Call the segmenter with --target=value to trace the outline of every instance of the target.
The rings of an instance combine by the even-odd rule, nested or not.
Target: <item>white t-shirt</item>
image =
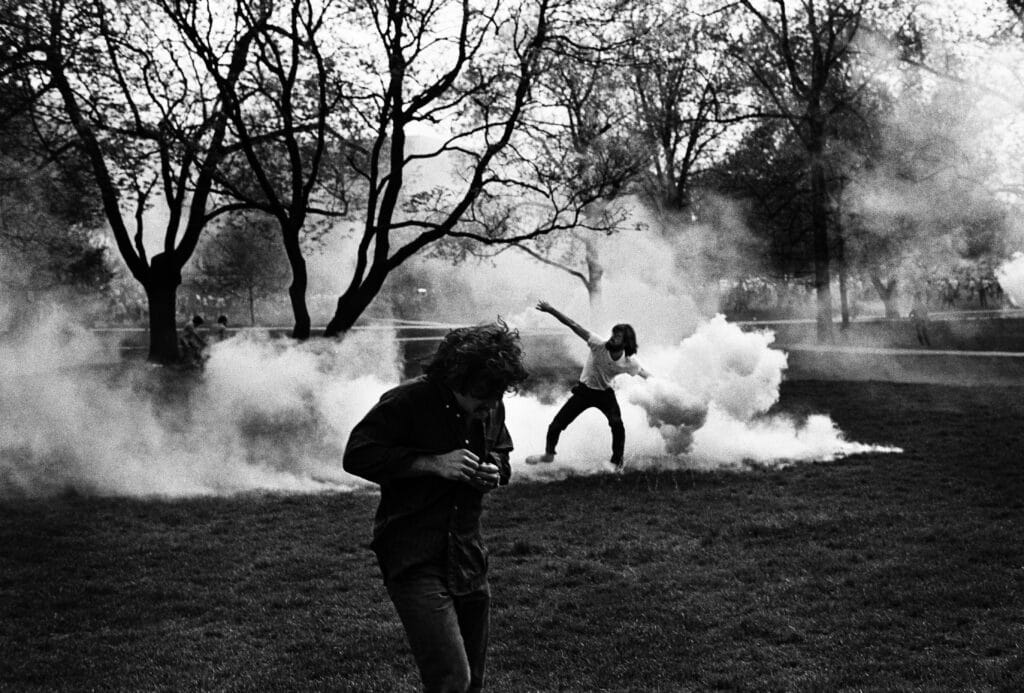
[[[599,390],[611,389],[613,379],[618,375],[624,373],[635,376],[645,372],[635,357],[627,356],[623,353],[618,360],[613,360],[606,346],[606,340],[590,333],[587,342],[590,353],[580,375],[580,382],[592,389]]]

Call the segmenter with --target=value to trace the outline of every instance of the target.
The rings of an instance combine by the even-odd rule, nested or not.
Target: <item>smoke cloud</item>
[[[203,375],[120,362],[89,331],[73,327],[56,315],[20,341],[8,341],[0,347],[0,409],[7,423],[0,431],[0,497],[43,497],[71,491],[88,494],[186,496],[264,490],[303,492],[351,489],[366,484],[341,470],[341,454],[352,427],[386,390],[400,380],[398,343],[389,331],[354,332],[343,341],[315,340],[301,344],[247,333],[213,345]],[[786,356],[770,347],[770,333],[744,332],[718,316],[673,347],[651,347],[643,352],[643,364],[655,376],[648,380],[626,378],[618,384],[627,434],[627,464],[632,468],[722,468],[748,464],[779,465],[834,458],[870,450],[897,450],[848,442],[827,416],[813,416],[802,422],[767,413],[777,399]],[[525,465],[526,456],[542,451],[546,427],[563,400],[523,394],[507,398],[508,424],[517,448],[511,460],[518,478],[548,479],[607,471],[611,436],[603,415],[588,410],[563,434],[556,464]]]
[[[352,425],[398,377],[396,345],[391,335],[378,333],[356,334],[342,342],[319,340],[299,345],[258,336],[240,336],[213,346],[203,375],[117,361],[87,330],[71,328],[57,316],[21,339],[0,345],[0,408],[6,423],[0,431],[0,497],[47,496],[70,491],[103,495],[197,495],[233,493],[260,489],[303,491],[352,488],[362,482],[341,471],[341,454]]]
[[[701,469],[739,468],[755,466],[785,466],[802,462],[827,461],[863,452],[900,452],[900,448],[849,442],[827,415],[813,415],[803,421],[768,412],[779,399],[779,389],[786,366],[786,354],[770,348],[774,336],[769,332],[744,332],[718,315],[674,347],[653,347],[640,354],[641,361],[653,377],[647,380],[622,376],[616,381],[626,434],[626,468]],[[534,478],[559,478],[570,475],[595,473],[609,470],[611,436],[605,418],[594,409],[583,413],[561,436],[555,463],[525,465],[525,456],[542,452],[546,427],[562,402],[547,405],[533,398],[520,396],[507,400],[510,431],[518,446],[535,446],[512,457],[517,473]]]
[[[1019,307],[1024,306],[1024,253],[1017,252],[1013,254],[1012,258],[1001,265],[996,271],[996,277],[1000,285],[1014,306]]]
[[[341,458],[350,430],[383,393],[402,379],[400,343],[388,328],[351,332],[343,341],[313,340],[300,344],[247,332],[213,345],[203,373],[187,373],[126,361],[64,315],[56,314],[25,336],[0,340],[0,411],[6,424],[0,430],[0,497],[43,496],[66,493],[182,496],[268,490],[303,492],[346,490],[367,485],[342,471]],[[526,465],[526,457],[542,452],[547,425],[567,396],[561,374],[571,381],[587,354],[584,343],[550,317],[533,309],[538,300],[546,299],[599,335],[618,322],[631,322],[638,332],[641,362],[655,376],[648,380],[624,378],[617,385],[627,434],[627,467],[708,469],[827,460],[869,450],[897,450],[850,443],[826,416],[794,420],[771,413],[786,366],[786,354],[771,348],[771,333],[745,332],[721,318],[705,319],[691,295],[705,281],[696,262],[699,231],[641,229],[600,238],[599,250],[605,270],[600,303],[594,312],[579,279],[510,250],[485,263],[454,266],[442,259],[418,258],[408,267],[410,286],[429,288],[430,305],[421,318],[463,325],[502,316],[523,333],[528,365],[551,380],[535,384],[531,392],[507,398],[508,424],[516,445],[511,461],[518,478],[546,479],[609,471],[610,432],[602,414],[588,410],[562,435],[556,464]]]

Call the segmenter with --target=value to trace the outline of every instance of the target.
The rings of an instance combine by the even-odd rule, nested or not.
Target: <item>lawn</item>
[[[491,551],[493,607],[489,688],[503,691],[686,690],[1024,690],[1024,388],[792,380],[783,384],[779,408],[795,413],[828,413],[851,440],[901,446],[904,453],[863,455],[826,463],[726,472],[657,471],[573,478],[551,483],[515,483],[489,497],[484,529]],[[0,501],[0,690],[417,690],[414,665],[366,544],[376,497],[368,492],[309,495],[255,495],[177,500],[82,497]]]

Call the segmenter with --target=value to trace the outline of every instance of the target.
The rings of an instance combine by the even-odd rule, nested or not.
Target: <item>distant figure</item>
[[[227,337],[227,331],[228,319],[226,315],[220,314],[217,319],[213,335],[213,341],[218,342],[225,340]]]
[[[612,435],[612,455],[609,462],[619,471],[623,465],[625,432],[620,409],[612,384],[613,379],[621,373],[648,378],[649,374],[634,357],[637,351],[637,343],[634,329],[627,323],[618,324],[613,327],[611,336],[606,340],[584,328],[544,301],[537,303],[537,310],[550,314],[569,328],[587,343],[590,353],[580,375],[580,381],[572,389],[572,395],[555,416],[548,429],[544,455],[526,458],[528,463],[553,462],[560,434],[582,413],[593,406],[597,408],[606,416]]]
[[[944,288],[942,297],[944,308],[954,309],[959,296],[959,283],[957,279],[952,279],[946,278],[944,281]]]
[[[914,301],[911,309],[909,315],[914,325],[917,339],[920,345],[929,347],[931,346],[928,331],[928,312],[926,303],[921,292],[915,292],[914,297]]]
[[[423,375],[389,390],[352,430],[342,459],[345,471],[381,485],[371,547],[376,554],[386,588],[403,625],[426,691],[480,691],[483,686],[489,627],[490,590],[487,577],[488,555],[481,536],[480,518],[484,496],[509,481],[511,444],[501,397],[526,379],[518,333],[501,322],[453,330],[445,336]]]
[[[194,314],[190,321],[185,324],[182,336],[179,342],[179,346],[182,353],[182,360],[186,365],[197,366],[202,364],[204,352],[207,342],[205,338],[199,334],[198,329],[204,322],[203,317]]]

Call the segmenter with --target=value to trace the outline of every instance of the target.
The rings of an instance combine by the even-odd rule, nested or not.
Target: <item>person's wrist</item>
[[[436,466],[436,456],[432,455],[422,455],[417,457],[412,466],[416,470],[422,472],[432,472]]]

